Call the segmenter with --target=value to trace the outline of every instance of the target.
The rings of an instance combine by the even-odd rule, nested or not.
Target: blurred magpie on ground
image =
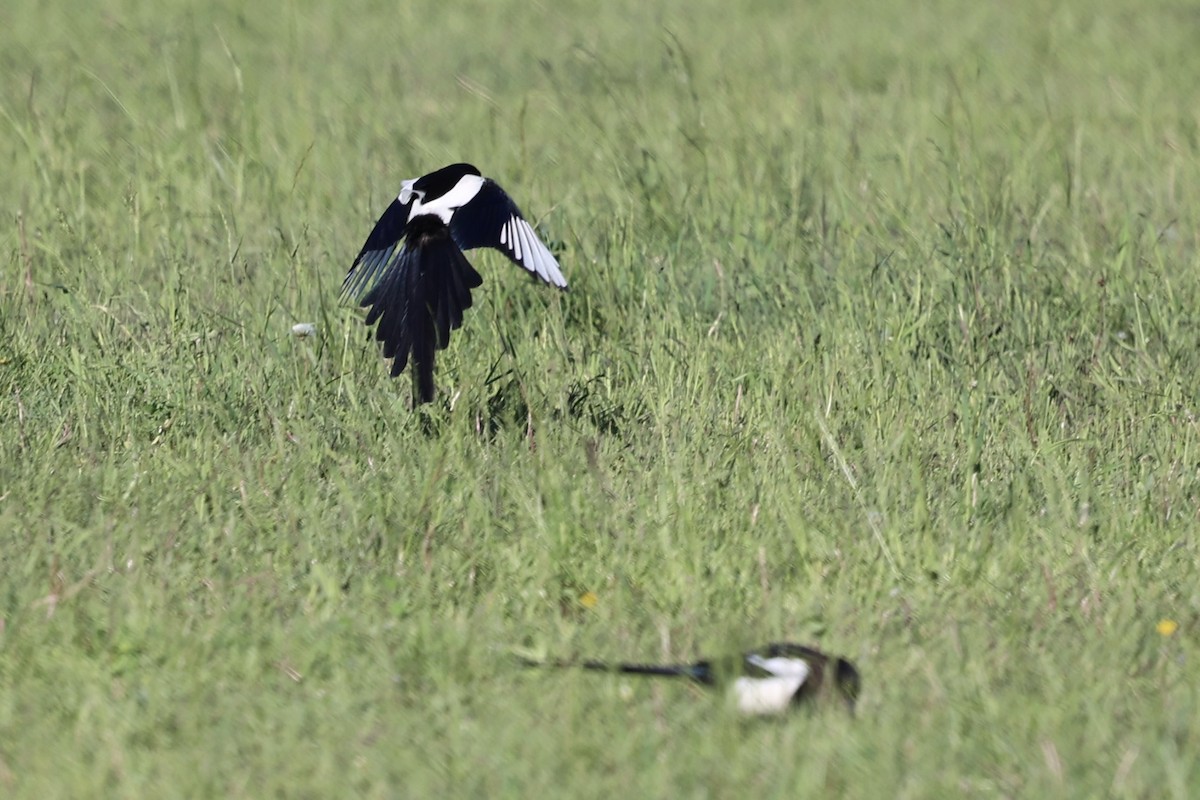
[[[729,685],[737,709],[742,713],[754,715],[778,714],[801,704],[812,702],[822,703],[832,699],[839,700],[853,713],[862,680],[857,668],[847,659],[826,654],[807,646],[789,643],[772,643],[736,657],[717,660],[703,660],[692,663],[662,665],[595,661],[571,662],[566,661],[546,662],[524,659],[531,666],[576,667],[582,669],[615,673],[686,678],[707,687]]]
[[[377,324],[375,338],[383,344],[383,355],[392,360],[391,374],[398,377],[411,358],[414,366],[414,394],[416,403],[431,402],[435,395],[434,372],[435,352],[447,346],[451,330],[461,327],[464,311],[472,305],[471,290],[482,285],[482,278],[467,260],[463,250],[491,246],[545,282],[564,290],[568,286],[557,262],[505,191],[471,164],[453,164],[416,179],[403,181],[400,193],[378,220],[345,278],[341,296],[369,308],[365,323]]]

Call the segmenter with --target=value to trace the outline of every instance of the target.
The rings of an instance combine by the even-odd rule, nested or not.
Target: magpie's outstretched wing
[[[359,302],[396,265],[405,234],[412,202],[402,203],[398,198],[393,200],[377,222],[351,267],[343,283],[341,294],[343,298]]]
[[[535,274],[546,282],[563,289],[567,288],[567,283],[555,258],[541,241],[509,196],[493,180],[487,179],[474,197],[455,212],[449,224],[454,241],[464,250],[482,247],[491,247],[499,250],[515,263]]]

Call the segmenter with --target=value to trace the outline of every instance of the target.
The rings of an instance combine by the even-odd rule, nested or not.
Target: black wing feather
[[[411,203],[401,203],[397,197],[381,216],[372,230],[347,274],[342,287],[342,297],[358,299],[371,287],[382,280],[395,264],[406,232]]]
[[[456,243],[464,250],[482,247],[498,249],[516,264],[532,272],[546,282],[565,289],[568,285],[555,258],[540,240],[511,198],[492,180],[486,179],[477,194],[455,212],[450,221],[450,231]]]

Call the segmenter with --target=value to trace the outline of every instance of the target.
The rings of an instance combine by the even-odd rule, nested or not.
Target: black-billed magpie
[[[434,374],[435,351],[447,347],[451,330],[461,327],[464,311],[472,305],[471,289],[482,285],[482,278],[467,260],[462,251],[480,247],[492,247],[549,284],[565,290],[568,286],[557,262],[505,191],[468,163],[452,164],[419,178],[403,181],[401,190],[377,222],[345,278],[341,295],[369,309],[365,321],[368,326],[377,323],[376,339],[383,343],[383,357],[392,358],[391,376],[399,376],[411,358],[414,365],[414,390],[417,403],[431,402],[435,395]]]
[[[737,709],[742,713],[754,715],[778,714],[800,703],[838,697],[852,713],[861,685],[858,669],[847,659],[829,655],[808,646],[790,643],[772,643],[737,657],[717,661],[703,660],[691,663],[661,665],[630,663],[613,663],[591,660],[580,662],[542,662],[525,660],[532,666],[576,667],[588,670],[654,676],[683,677],[706,686],[729,684]]]

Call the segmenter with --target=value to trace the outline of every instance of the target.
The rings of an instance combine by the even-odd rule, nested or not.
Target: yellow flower
[[[1168,637],[1174,634],[1178,629],[1178,623],[1173,620],[1164,618],[1159,621],[1156,626],[1156,630],[1162,637]]]
[[[599,601],[597,594],[591,591],[587,591],[579,597],[579,602],[584,608],[591,609],[597,605]]]

